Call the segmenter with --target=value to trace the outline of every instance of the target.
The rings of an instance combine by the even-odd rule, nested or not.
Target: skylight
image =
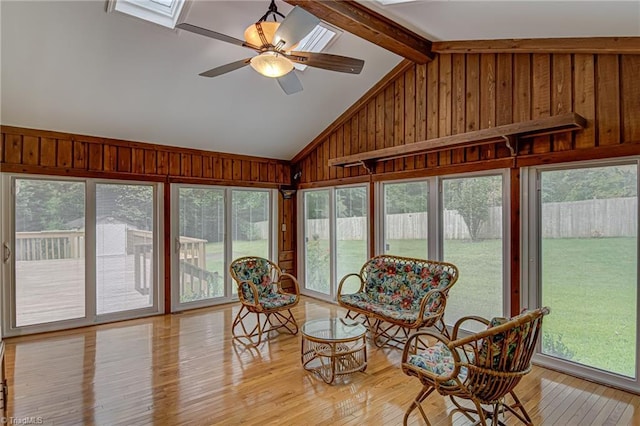
[[[377,2],[381,4],[386,6],[388,5],[392,5],[401,3],[412,2],[416,0],[374,0]]]
[[[299,42],[295,48],[296,51],[311,52],[322,52],[337,36],[341,31],[327,23],[321,22],[306,36]],[[296,63],[294,65],[297,70],[304,71],[308,66]]]
[[[173,29],[175,27],[186,0],[108,0],[108,12],[117,11],[145,20]]]

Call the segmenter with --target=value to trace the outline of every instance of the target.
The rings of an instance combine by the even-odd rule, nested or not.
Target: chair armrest
[[[440,289],[432,289],[425,294],[422,299],[420,303],[420,308],[418,317],[416,321],[422,321],[424,317],[425,313],[432,313],[434,317],[438,317],[443,315],[445,310],[447,299],[446,292]],[[437,296],[435,295],[440,294],[440,298],[441,302],[437,310],[427,309],[427,304],[431,299],[431,298]]]
[[[283,272],[284,273],[279,274],[277,286],[278,284],[278,292],[284,294],[293,294],[291,293],[285,292],[282,288],[281,284],[281,280],[283,277],[287,277],[291,279],[293,281],[294,285],[294,293],[292,293],[296,296],[296,300],[299,299],[300,295],[299,284],[296,277],[291,274]]]
[[[477,316],[466,316],[457,320],[454,326],[452,333],[452,340],[456,340],[458,335],[459,328],[460,328],[462,324],[468,321],[475,321],[487,326],[490,324],[490,321],[484,318]]]
[[[364,282],[362,278],[359,274],[355,273],[351,273],[346,275],[341,279],[339,285],[336,298],[337,298],[338,300],[341,295],[342,289],[342,287],[347,278],[348,278],[352,276],[357,276],[360,281],[360,285],[359,290],[355,293],[359,293],[363,291]]]
[[[238,296],[242,304],[252,306],[257,308],[259,306],[258,289],[252,281],[245,280],[243,281],[237,281],[238,289]],[[244,293],[242,290],[242,284],[248,284],[252,292],[255,301],[251,302],[244,297]]]

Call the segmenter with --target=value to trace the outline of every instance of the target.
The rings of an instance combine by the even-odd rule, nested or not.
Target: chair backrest
[[[416,309],[427,292],[432,289],[439,289],[447,291],[456,281],[458,277],[458,270],[456,266],[449,263],[390,255],[381,255],[372,258],[365,263],[361,269],[360,274],[365,284],[365,291],[372,300],[389,305],[400,305],[412,309]]]
[[[253,301],[253,295],[250,286],[246,284],[246,280],[252,282],[257,288],[259,293],[259,297],[264,297],[274,292],[272,282],[277,279],[277,267],[270,261],[264,258],[252,256],[237,258],[230,264],[230,272],[232,277],[239,286],[239,291],[243,291],[243,296],[250,301]]]
[[[492,319],[487,329],[467,337],[451,341],[448,345],[451,350],[456,350],[460,356],[461,371],[466,371],[464,384],[477,398],[485,403],[491,403],[501,398],[511,391],[523,376],[530,371],[532,358],[539,335],[544,315],[549,313],[548,307],[527,311],[511,319],[499,318]]]

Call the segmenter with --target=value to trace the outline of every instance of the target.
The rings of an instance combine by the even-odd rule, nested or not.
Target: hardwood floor
[[[6,340],[6,360],[9,389],[8,414],[18,420],[41,417],[44,425],[206,425],[221,424],[336,425],[401,425],[404,412],[420,388],[419,382],[404,375],[399,368],[400,350],[368,347],[368,369],[363,373],[355,373],[336,385],[328,385],[303,370],[300,363],[301,336],[279,335],[254,350],[232,343],[230,325],[239,305],[234,304],[188,312]],[[598,385],[536,366],[516,389],[536,425],[605,425],[640,424],[640,396]],[[433,425],[465,425],[471,422],[452,410],[452,403],[433,393],[424,404]],[[306,298],[293,311],[299,322],[343,313],[342,309],[334,305]],[[507,416],[506,424],[518,424]],[[421,424],[417,416],[409,424]]]

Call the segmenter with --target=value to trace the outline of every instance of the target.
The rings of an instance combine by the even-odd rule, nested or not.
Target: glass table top
[[[367,331],[366,327],[359,322],[350,319],[340,318],[329,318],[327,319],[319,319],[307,321],[302,327],[302,333],[311,338],[320,339],[328,342],[355,339],[362,337]]]

